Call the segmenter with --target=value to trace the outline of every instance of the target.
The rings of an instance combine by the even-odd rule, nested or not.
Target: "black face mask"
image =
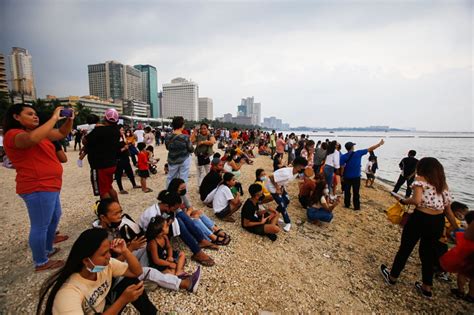
[[[109,227],[110,228],[115,229],[119,227],[121,223],[121,221],[117,222],[112,222],[108,225]]]
[[[184,189],[180,191],[179,194],[179,195],[183,196],[186,195],[187,191],[188,190]]]

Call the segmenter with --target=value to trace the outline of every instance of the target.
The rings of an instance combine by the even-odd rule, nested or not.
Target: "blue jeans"
[[[192,158],[190,154],[189,157],[183,162],[179,164],[169,164],[168,167],[168,174],[166,187],[169,187],[168,186],[172,179],[176,178],[180,178],[186,182],[188,181],[189,174],[191,163]]]
[[[333,177],[335,169],[335,168],[329,165],[325,165],[323,170],[326,182],[328,186],[329,192],[332,196],[333,192]]]
[[[29,244],[32,251],[35,266],[40,266],[45,264],[49,261],[47,255],[53,251],[53,243],[56,231],[62,211],[60,201],[60,191],[56,192],[36,192],[25,194],[20,194],[26,205],[29,213],[30,225]]]
[[[215,224],[214,223],[210,218],[203,214],[198,218],[193,220],[194,225],[202,232],[205,237],[206,240],[211,241],[210,237],[208,236],[213,234],[213,228]]]
[[[190,249],[194,254],[198,253],[201,249],[198,243],[205,239],[204,234],[194,225],[193,220],[184,212],[179,209],[176,213],[176,218],[178,221],[180,229],[180,236],[183,241]]]
[[[325,222],[329,222],[333,219],[333,215],[332,212],[326,211],[325,209],[321,208],[313,208],[309,207],[307,210],[307,216],[309,221],[315,221],[317,220]]]
[[[288,196],[286,192],[285,191],[282,195],[276,194],[277,193],[272,194],[274,200],[277,204],[278,205],[276,210],[282,214],[283,219],[286,224],[291,223],[291,221],[289,215],[287,211],[287,208],[290,202]]]

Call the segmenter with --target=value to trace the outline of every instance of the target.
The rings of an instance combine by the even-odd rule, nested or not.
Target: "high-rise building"
[[[163,84],[162,101],[162,118],[168,118],[176,116],[181,116],[188,120],[198,121],[198,95],[199,95],[197,83],[181,78],[176,78],[171,81],[171,83]]]
[[[142,80],[142,76],[141,71],[135,68],[116,61],[107,61],[103,63],[88,65],[89,85],[89,90],[91,95],[97,96],[105,100],[113,99],[114,100],[136,100],[143,101]]]
[[[157,71],[155,67],[151,65],[134,65],[135,68],[141,71],[142,81],[142,89],[143,95],[142,100],[151,105],[151,117],[156,118],[161,117],[161,110],[160,103],[158,97],[158,84]]]
[[[0,92],[7,93],[8,93],[8,84],[6,74],[6,69],[5,58],[3,54],[0,54]]]
[[[12,88],[13,92],[22,96],[26,100],[32,100],[36,99],[36,89],[34,81],[33,69],[32,64],[32,57],[26,49],[18,47],[13,47],[10,57],[11,76],[12,84]]]
[[[254,103],[254,98],[253,96],[251,97],[243,98],[241,101],[241,105],[238,105],[237,117],[250,117],[252,125],[260,125],[261,121],[261,103]]]
[[[213,101],[211,98],[203,97],[199,97],[198,114],[198,120],[206,119],[208,120],[212,120],[213,118]]]
[[[123,112],[125,115],[143,117],[150,117],[150,106],[148,103],[141,101],[133,100],[123,101]]]

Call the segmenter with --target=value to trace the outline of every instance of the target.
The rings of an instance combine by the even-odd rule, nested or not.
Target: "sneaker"
[[[77,161],[77,166],[81,168],[83,167],[83,161],[79,159]]]
[[[380,267],[380,271],[386,283],[390,285],[395,285],[396,283],[396,281],[391,280],[390,276],[390,272],[387,266],[383,264]]]
[[[451,278],[450,280],[449,275],[447,272],[440,272],[435,275],[437,279],[447,282],[451,282]]]
[[[291,228],[291,223],[287,223],[283,228],[283,229],[285,232],[289,232]]]
[[[424,290],[421,283],[417,281],[416,283],[415,281],[415,287],[418,292],[424,297],[430,299],[432,298],[432,293],[433,292]]]
[[[189,288],[188,289],[189,292],[196,293],[197,289],[198,288],[201,276],[201,271],[200,266],[198,266],[195,272],[192,274],[191,279],[191,284]]]
[[[277,240],[277,235],[275,234],[267,234],[267,237],[273,242]]]

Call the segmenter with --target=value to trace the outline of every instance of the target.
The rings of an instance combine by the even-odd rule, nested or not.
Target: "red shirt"
[[[148,154],[145,152],[141,152],[141,150],[138,154],[138,161],[137,165],[139,170],[148,170]]]
[[[41,140],[38,144],[26,149],[20,149],[15,146],[14,140],[16,135],[23,133],[28,131],[20,129],[11,129],[5,135],[4,146],[7,156],[11,161],[17,172],[16,179],[16,194],[25,194],[35,192],[53,192],[60,191],[62,184],[62,177],[63,169],[56,155],[54,144],[48,139]]]

